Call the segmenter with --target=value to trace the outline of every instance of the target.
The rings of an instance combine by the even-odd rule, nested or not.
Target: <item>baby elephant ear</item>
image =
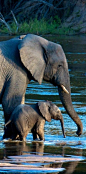
[[[45,119],[46,121],[50,122],[51,120],[51,115],[49,111],[49,105],[51,105],[47,102],[39,102],[38,105],[40,111],[42,115]]]

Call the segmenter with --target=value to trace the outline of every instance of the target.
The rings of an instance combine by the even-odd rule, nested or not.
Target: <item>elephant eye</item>
[[[59,64],[58,67],[61,67],[63,65]]]

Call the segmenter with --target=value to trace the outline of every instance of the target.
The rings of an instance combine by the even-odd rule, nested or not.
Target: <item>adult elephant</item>
[[[43,79],[51,83],[56,86],[58,86],[59,95],[63,105],[69,115],[77,125],[78,129],[76,134],[81,135],[83,127],[81,122],[78,116],[73,107],[71,99],[70,80],[68,71],[68,67],[65,55],[63,50],[61,46],[60,45],[49,41],[41,37],[32,34],[28,34],[28,35],[21,37],[17,37],[13,39],[11,39],[7,41],[0,42],[0,100],[2,104],[4,112],[5,122],[6,123],[9,119],[11,114],[15,107],[21,103],[24,103],[25,93],[27,85],[32,79],[36,81],[40,84],[41,84]]]

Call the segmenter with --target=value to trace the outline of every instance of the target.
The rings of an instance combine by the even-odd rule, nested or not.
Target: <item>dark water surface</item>
[[[7,157],[9,156],[24,155],[32,153],[33,154],[37,154],[46,155],[44,154],[53,155],[61,155],[64,157],[73,157],[77,156],[81,159],[85,159],[79,162],[77,160],[74,162],[63,162],[56,164],[58,163],[49,163],[45,165],[49,167],[56,168],[61,167],[67,169],[61,172],[63,174],[86,174],[86,120],[86,36],[45,36],[47,39],[61,44],[65,52],[67,59],[69,67],[71,83],[71,91],[72,99],[75,110],[80,118],[83,124],[83,134],[79,137],[77,137],[76,132],[77,129],[75,124],[67,114],[64,109],[59,98],[58,91],[58,89],[51,84],[49,83],[44,82],[40,85],[37,83],[32,81],[28,86],[26,92],[26,103],[30,104],[38,102],[38,101],[49,100],[53,101],[54,103],[58,105],[62,112],[63,114],[66,137],[64,140],[62,133],[60,123],[59,121],[52,120],[50,123],[46,122],[45,127],[45,141],[41,143],[39,142],[33,142],[32,139],[32,135],[28,134],[27,138],[27,142],[24,144],[20,142],[0,142],[0,160],[9,158]],[[0,107],[0,140],[2,137],[3,133],[4,123],[3,110],[1,104]],[[53,173],[54,171],[53,172],[47,171],[41,171],[41,173]],[[8,39],[8,37],[1,37],[0,40],[4,40]],[[17,173],[17,171],[12,170],[8,173]],[[5,173],[9,171],[2,171],[1,169],[0,173]],[[22,171],[18,172],[20,173],[25,173]],[[33,174],[37,171],[32,171]],[[58,173],[60,172],[55,172]]]

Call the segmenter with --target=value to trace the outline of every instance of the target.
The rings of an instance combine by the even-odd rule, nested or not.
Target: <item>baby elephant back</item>
[[[21,104],[17,106],[12,113],[11,118],[12,121],[16,114],[16,118],[20,116],[21,115],[26,115],[30,114],[33,110],[33,108],[29,105],[23,104]]]

